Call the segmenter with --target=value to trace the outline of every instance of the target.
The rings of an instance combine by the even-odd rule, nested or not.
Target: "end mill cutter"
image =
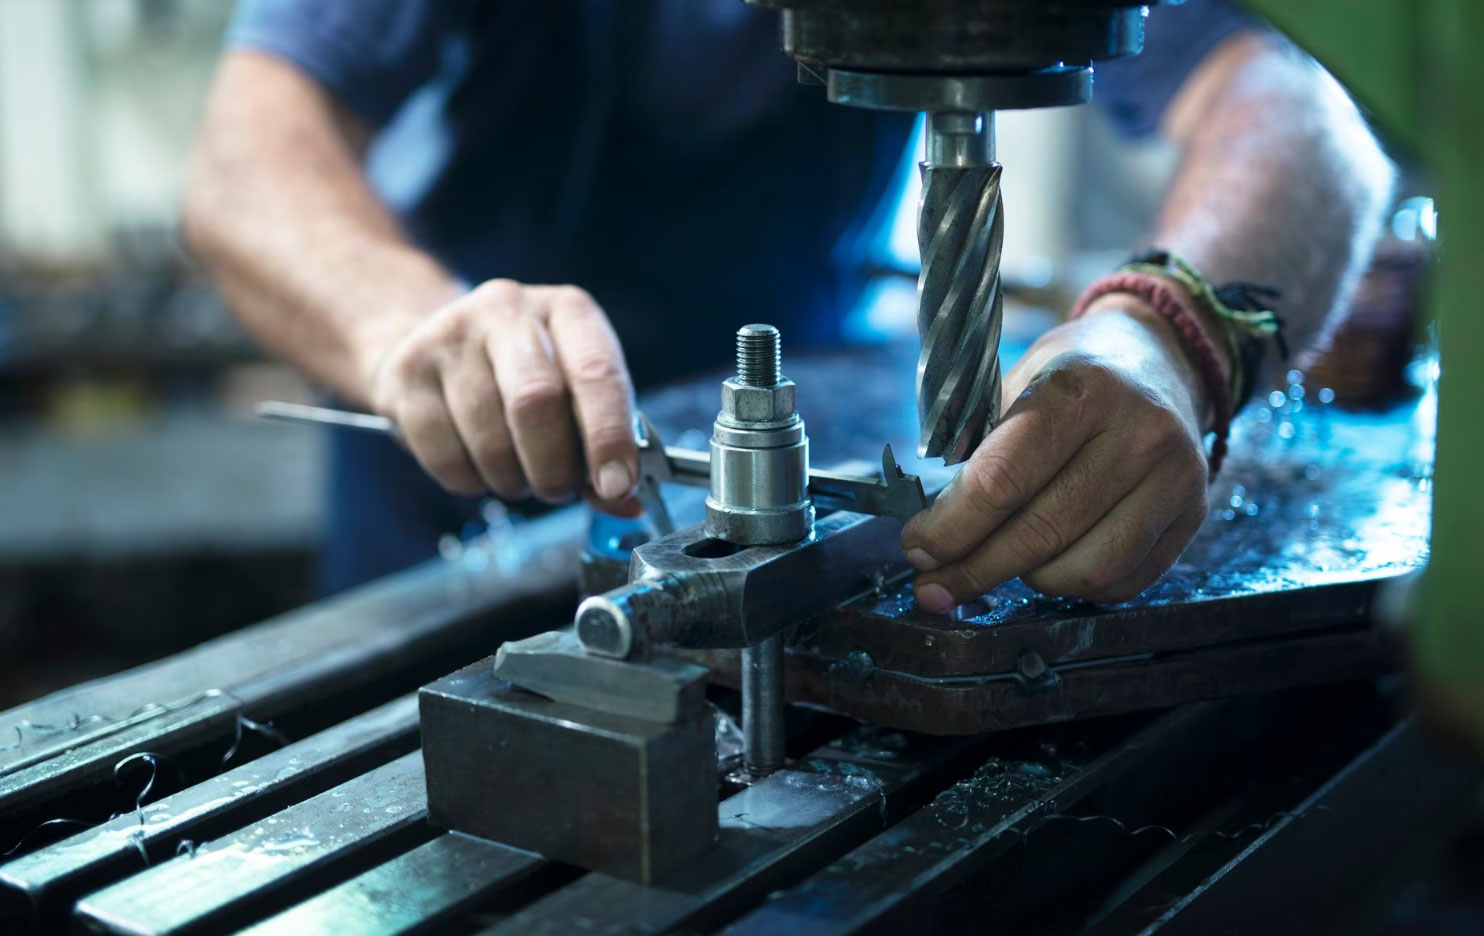
[[[1000,410],[1001,379],[998,350],[1003,318],[999,272],[1003,241],[1003,216],[1000,189],[1001,167],[994,163],[994,114],[949,111],[929,113],[927,118],[918,229],[920,256],[918,327],[921,343],[917,374],[917,392],[921,432],[919,457],[941,457],[950,465],[964,461],[997,422]]]

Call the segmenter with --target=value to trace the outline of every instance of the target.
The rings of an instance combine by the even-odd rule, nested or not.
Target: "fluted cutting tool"
[[[1001,169],[994,161],[994,111],[1077,104],[1091,99],[1093,62],[1137,53],[1142,48],[1148,3],[1125,0],[746,0],[749,4],[781,10],[782,46],[798,63],[800,83],[825,85],[830,101],[867,108],[927,113],[918,232],[921,260],[918,324],[921,347],[917,378],[921,457],[942,457],[949,465],[964,461],[998,422],[1001,386],[998,352],[1002,317],[1000,263],[1004,225],[1000,188]]]
[[[918,319],[921,348],[916,379],[921,433],[919,457],[943,457],[947,465],[962,462],[994,426],[999,416],[1001,380],[998,350],[1002,319],[1000,267],[1004,227],[1000,189],[1001,167],[993,162],[993,114],[937,113],[928,117],[918,234],[921,262]]]

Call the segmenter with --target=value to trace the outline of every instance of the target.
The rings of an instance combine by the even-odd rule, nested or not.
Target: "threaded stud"
[[[777,327],[765,324],[750,324],[737,331],[737,368],[739,380],[743,385],[757,387],[773,387],[781,382],[781,338]]]

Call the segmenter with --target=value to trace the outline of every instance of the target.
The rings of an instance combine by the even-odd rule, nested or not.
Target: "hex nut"
[[[796,413],[796,386],[792,380],[786,379],[772,387],[764,388],[744,385],[734,378],[723,381],[721,411],[726,418],[740,422],[774,422],[787,419]]]

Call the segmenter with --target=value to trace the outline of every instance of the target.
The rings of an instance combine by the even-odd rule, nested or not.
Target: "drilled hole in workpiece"
[[[740,547],[733,543],[715,538],[706,538],[692,543],[684,547],[683,551],[686,555],[697,558],[714,559],[728,557],[739,551]]]

